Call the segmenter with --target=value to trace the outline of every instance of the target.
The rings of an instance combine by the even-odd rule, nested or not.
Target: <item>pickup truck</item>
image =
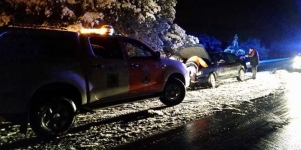
[[[155,97],[159,97],[162,103],[168,106],[173,106],[179,104],[185,99],[186,89],[189,83],[189,74],[181,62],[161,57],[159,52],[153,50],[143,43],[138,40],[120,35],[108,34],[104,34],[103,29],[99,30],[85,30],[81,32],[64,31],[50,28],[4,27],[0,27],[0,68],[1,74],[0,83],[0,115],[13,123],[21,125],[21,130],[26,133],[28,123],[37,136],[44,137],[56,137],[64,134],[71,128],[76,118],[76,114],[96,109],[145,99]]]

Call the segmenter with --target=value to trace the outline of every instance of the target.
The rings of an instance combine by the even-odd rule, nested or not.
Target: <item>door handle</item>
[[[104,65],[100,64],[94,64],[93,66],[95,69],[99,69],[104,68]]]

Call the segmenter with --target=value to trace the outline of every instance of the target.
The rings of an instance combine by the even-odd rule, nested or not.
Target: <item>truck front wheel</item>
[[[170,79],[172,80],[168,80],[166,84],[163,92],[160,98],[161,102],[167,106],[172,106],[176,105],[180,103],[184,100],[186,93],[185,85],[184,84],[181,80],[177,79]]]
[[[59,136],[63,134],[73,125],[75,117],[76,107],[73,101],[65,98],[59,97],[57,97],[47,98],[45,96],[43,100],[35,101],[36,103],[32,104],[32,105],[29,111],[29,119],[30,125],[32,129],[36,134],[38,136],[44,138],[51,138]]]

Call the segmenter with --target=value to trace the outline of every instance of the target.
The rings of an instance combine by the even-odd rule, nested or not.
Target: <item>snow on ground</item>
[[[18,126],[14,126],[9,124],[4,123],[0,124],[0,150],[2,145],[8,145],[12,148],[21,149],[104,149],[110,149],[114,147],[162,132],[169,130],[195,120],[212,114],[223,109],[232,109],[244,102],[253,103],[250,100],[267,96],[281,93],[287,90],[286,85],[288,80],[292,74],[284,70],[259,72],[256,80],[250,79],[251,73],[246,73],[247,79],[243,82],[239,82],[235,79],[229,79],[222,82],[218,88],[214,89],[199,89],[187,92],[185,100],[179,105],[172,107],[165,107],[158,99],[151,99],[139,102],[135,102],[130,104],[124,104],[120,106],[96,110],[96,113],[90,113],[78,115],[75,126],[70,130],[68,134],[55,140],[49,141],[41,141],[37,139],[30,129],[26,136],[18,133]],[[244,110],[236,110],[240,113],[248,113]],[[293,74],[300,79],[301,74]]]

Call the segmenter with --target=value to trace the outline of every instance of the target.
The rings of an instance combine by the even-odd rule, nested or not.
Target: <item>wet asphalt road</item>
[[[266,97],[262,97],[243,103],[235,109],[227,109],[227,107],[211,116],[204,118],[186,125],[161,134],[116,148],[117,149],[162,149],[166,150],[171,149],[175,150],[179,149],[184,150],[203,150],[235,149],[258,149],[297,150],[301,149],[301,93],[298,87],[301,80],[301,76],[288,92],[277,95],[270,95]],[[286,62],[272,63],[274,65],[265,64],[258,67],[259,71],[287,68],[290,61],[284,61]],[[243,113],[238,110],[244,110]]]
[[[244,103],[237,108],[245,110],[245,113],[241,113],[234,109],[229,110],[227,109],[217,112],[213,115],[194,122],[168,132],[145,139],[117,148],[118,149],[162,149],[201,150],[205,150],[212,149],[216,150],[223,149],[284,149],[294,150],[301,149],[301,120],[300,115],[301,113],[300,108],[292,108],[290,103],[293,101],[287,98],[288,95],[284,93],[280,95],[271,95],[267,97],[251,100],[251,103]]]

